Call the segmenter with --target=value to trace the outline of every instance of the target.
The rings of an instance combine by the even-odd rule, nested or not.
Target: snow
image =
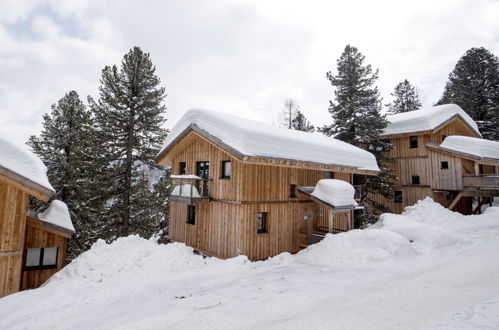
[[[48,208],[42,213],[38,214],[38,218],[43,221],[49,223],[53,224],[66,229],[70,231],[75,232],[67,205],[63,202],[58,200],[53,200]]]
[[[354,200],[355,188],[349,183],[341,180],[333,179],[323,179],[318,182],[311,195],[335,207],[358,206],[357,202]]]
[[[0,167],[3,167],[47,189],[54,191],[54,190],[48,180],[46,173],[47,169],[41,160],[25,148],[18,147],[12,144],[6,139],[0,136]]]
[[[176,138],[182,134],[190,125],[194,125],[225,145],[245,156],[291,160],[349,167],[368,170],[379,171],[375,158],[371,153],[344,142],[320,134],[310,133],[276,127],[263,123],[209,110],[193,109],[187,112],[171,130],[163,146],[162,151],[174,143]]]
[[[111,244],[100,241],[51,278],[43,287],[14,294],[0,299],[0,329],[295,329],[499,329],[499,208],[489,207],[482,215],[466,216],[451,212],[428,198],[407,209],[401,215],[385,214],[377,224],[365,230],[356,230],[334,235],[328,234],[324,240],[294,255],[284,253],[265,261],[251,262],[244,256],[223,260],[196,255],[191,248],[179,243],[164,245],[135,236],[121,238]]]
[[[173,196],[188,197],[195,198],[199,198],[201,197],[196,187],[190,184],[182,184],[184,185],[179,185],[174,188],[171,194]],[[191,187],[192,189],[192,195],[191,192]]]
[[[196,175],[171,175],[170,178],[173,179],[188,179],[199,180],[203,180],[202,178]]]
[[[490,159],[499,160],[499,142],[493,141],[477,138],[465,136],[448,136],[440,145],[440,147],[453,151],[469,154],[481,158],[486,158]]]
[[[386,116],[389,124],[382,135],[391,135],[432,130],[433,130],[455,116],[460,116],[475,132],[481,136],[477,124],[465,111],[455,104],[447,104],[425,108],[419,110]]]

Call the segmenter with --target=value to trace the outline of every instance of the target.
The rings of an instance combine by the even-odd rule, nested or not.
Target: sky
[[[440,97],[449,74],[460,57],[471,47],[484,47],[499,55],[499,1],[493,0],[347,1],[321,1],[171,0],[105,0],[97,1],[75,0],[1,0],[0,5],[0,135],[8,137],[14,144],[23,145],[30,135],[40,133],[43,114],[70,90],[76,90],[85,102],[88,95],[97,97],[101,70],[106,65],[118,64],[131,47],[138,46],[150,54],[162,84],[166,89],[167,127],[171,127],[190,108],[213,109],[269,123],[275,123],[287,97],[296,100],[305,116],[316,126],[332,123],[327,108],[334,91],[326,77],[326,71],[336,72],[336,62],[347,43],[357,47],[366,57],[365,63],[379,69],[378,85],[384,104],[391,102],[391,94],[396,84],[405,79],[416,85],[421,94],[424,106],[431,106]]]

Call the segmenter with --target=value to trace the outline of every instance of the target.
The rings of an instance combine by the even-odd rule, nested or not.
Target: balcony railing
[[[172,190],[170,196],[170,200],[176,202],[188,203],[190,204],[200,200],[209,198],[208,180],[202,178],[194,175],[171,175],[172,185]]]
[[[463,186],[468,187],[476,188],[495,189],[499,189],[499,174],[495,175],[491,175],[469,176],[463,176]]]

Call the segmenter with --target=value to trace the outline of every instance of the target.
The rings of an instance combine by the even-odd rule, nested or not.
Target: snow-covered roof
[[[47,169],[41,160],[25,148],[21,148],[14,145],[4,138],[0,137],[0,170],[3,168],[20,176],[32,182],[37,185],[43,187],[52,193],[55,191],[49,182],[46,173]]]
[[[499,160],[499,142],[482,139],[473,137],[463,136],[448,136],[440,145],[439,147],[447,150],[470,155],[483,159],[488,159]]]
[[[316,198],[331,205],[335,208],[352,208],[358,205],[354,199],[355,189],[351,184],[347,182],[342,180],[332,179],[321,179],[316,185],[311,195]]]
[[[168,151],[189,128],[200,130],[215,142],[228,150],[241,156],[251,156],[322,164],[354,168],[364,170],[379,171],[375,157],[369,152],[344,142],[316,133],[311,133],[279,128],[263,123],[209,110],[194,109],[188,111],[171,130],[158,157]]]
[[[383,133],[382,136],[433,130],[455,117],[458,116],[466,123],[481,137],[477,124],[465,111],[455,104],[446,104],[437,106],[425,108],[419,110],[386,116],[389,122],[389,124]]]
[[[183,179],[198,180],[202,180],[204,179],[196,175],[192,175],[192,174],[190,175],[171,175],[170,178],[173,179]]]
[[[73,232],[75,232],[74,226],[73,226],[67,205],[63,202],[58,200],[53,200],[50,205],[48,209],[47,209],[42,213],[38,214],[39,219],[45,222],[67,230]]]

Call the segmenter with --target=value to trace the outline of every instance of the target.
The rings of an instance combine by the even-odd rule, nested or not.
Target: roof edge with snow
[[[46,187],[23,176],[11,170],[0,165],[0,176],[3,176],[11,181],[15,182],[22,186],[28,190],[33,194],[33,196],[46,201],[55,193],[55,191]]]

